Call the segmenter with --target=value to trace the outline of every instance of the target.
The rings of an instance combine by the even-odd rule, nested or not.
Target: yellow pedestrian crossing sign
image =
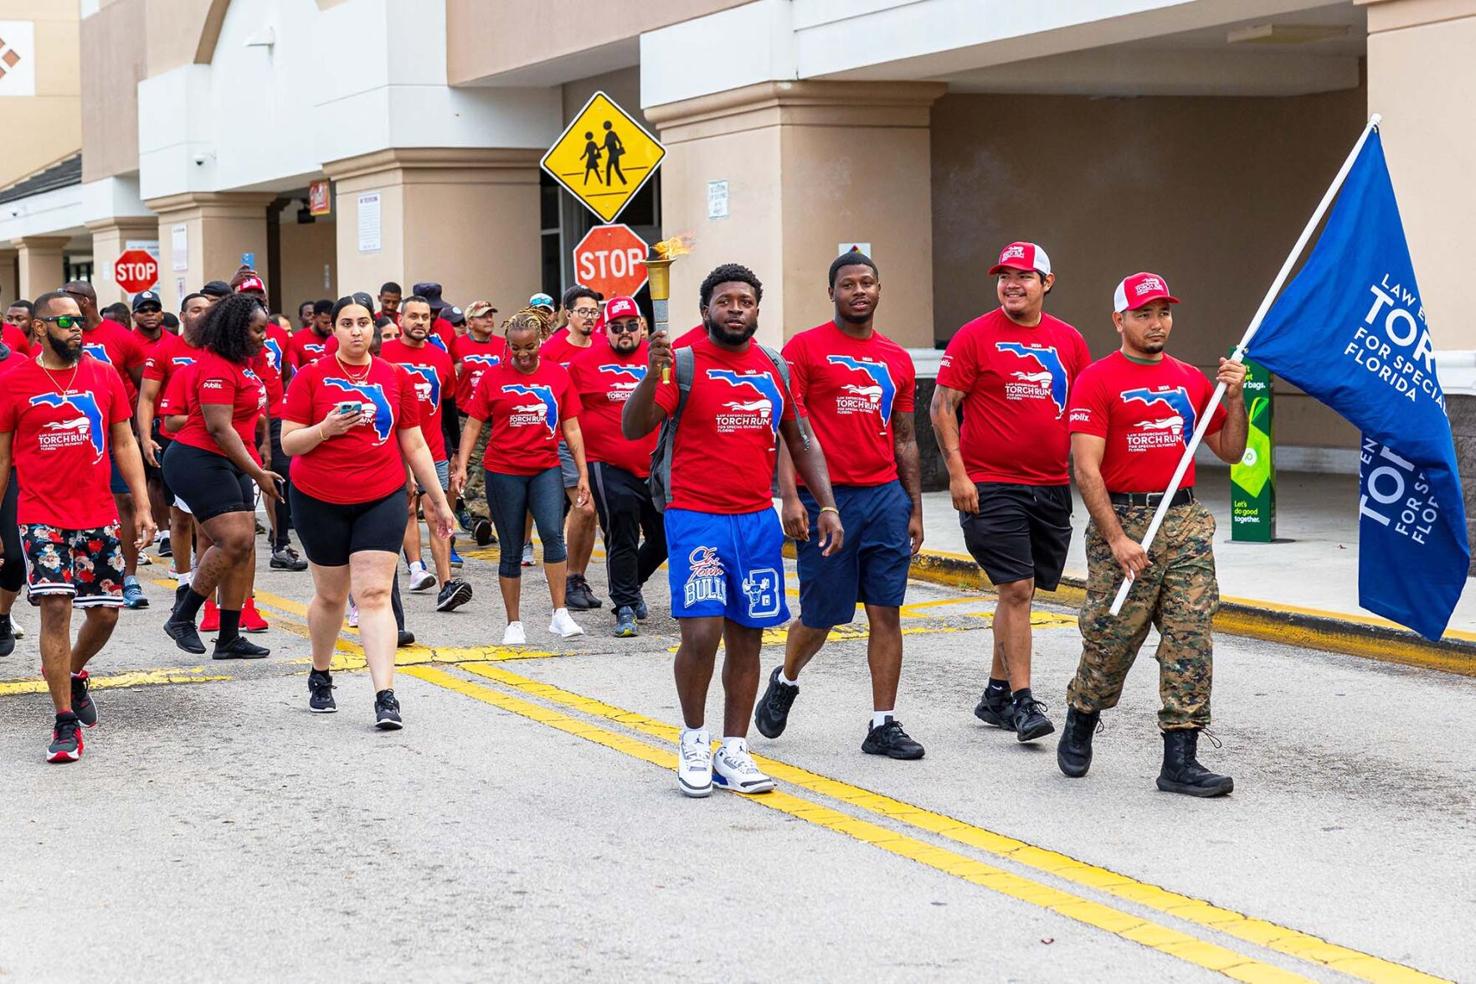
[[[665,154],[665,149],[654,137],[602,91],[597,90],[542,159],[542,169],[606,223],[612,222],[655,172]]]

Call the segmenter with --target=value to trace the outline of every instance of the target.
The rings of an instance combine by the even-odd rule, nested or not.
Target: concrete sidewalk
[[[1384,627],[1399,627],[1358,607],[1358,480],[1356,476],[1294,473],[1278,473],[1277,542],[1270,544],[1234,542],[1230,539],[1228,469],[1198,468],[1198,497],[1213,511],[1218,523],[1215,552],[1220,589],[1223,599],[1281,613],[1292,612]],[[925,493],[925,551],[967,555],[957,517],[946,492]],[[1087,569],[1083,534],[1089,518],[1073,485],[1075,534],[1066,568],[1066,578],[1085,580]],[[1452,617],[1445,638],[1467,642],[1476,641],[1476,592],[1465,591]]]

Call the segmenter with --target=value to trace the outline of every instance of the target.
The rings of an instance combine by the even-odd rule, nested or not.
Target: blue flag
[[[1378,132],[1372,132],[1355,161],[1307,264],[1272,306],[1249,347],[1249,356],[1334,409],[1361,430],[1359,605],[1435,640],[1441,636],[1466,583],[1470,557],[1463,497],[1450,425],[1431,340]]]

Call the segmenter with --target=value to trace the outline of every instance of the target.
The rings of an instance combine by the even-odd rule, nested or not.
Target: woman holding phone
[[[268,313],[256,297],[236,293],[219,299],[199,323],[200,349],[183,394],[187,419],[163,457],[164,480],[182,498],[212,543],[197,560],[189,587],[181,591],[163,630],[185,651],[198,654],[206,652],[194,622],[201,607],[220,588],[220,624],[213,659],[265,658],[270,652],[239,635],[242,607],[250,588],[254,569],[255,529],[255,488],[259,488],[270,509],[280,495],[281,476],[264,468],[258,450],[265,438],[267,393],[261,379],[251,368],[265,341]]]
[[[360,637],[374,686],[376,726],[387,731],[402,728],[401,709],[392,688],[396,625],[389,598],[408,515],[405,470],[407,466],[428,493],[434,535],[450,537],[454,521],[419,426],[416,390],[407,371],[370,353],[375,333],[373,311],[359,297],[340,297],[331,311],[336,350],[298,372],[288,391],[283,417],[282,444],[292,459],[291,509],[316,587],[308,612],[313,668],[309,675],[310,711],[325,713],[337,710],[329,667],[351,590],[358,606]]]

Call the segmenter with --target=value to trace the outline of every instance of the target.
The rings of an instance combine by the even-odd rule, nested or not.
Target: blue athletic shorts
[[[809,514],[811,540],[796,544],[797,566],[800,583],[800,620],[809,628],[824,628],[852,622],[858,602],[886,607],[900,607],[904,601],[911,556],[907,527],[911,512],[911,501],[898,481],[879,486],[835,486],[833,491],[845,535],[842,549],[828,557],[821,556],[817,535],[818,505],[806,489],[800,489],[800,497]]]
[[[777,516],[771,508],[748,514],[715,514],[668,508],[663,515],[668,548],[672,616],[678,618],[721,616],[744,626],[762,628],[782,625],[790,619],[785,592],[785,573],[782,552],[784,536]]]
[[[110,447],[110,490],[114,495],[126,494],[130,491]]]

